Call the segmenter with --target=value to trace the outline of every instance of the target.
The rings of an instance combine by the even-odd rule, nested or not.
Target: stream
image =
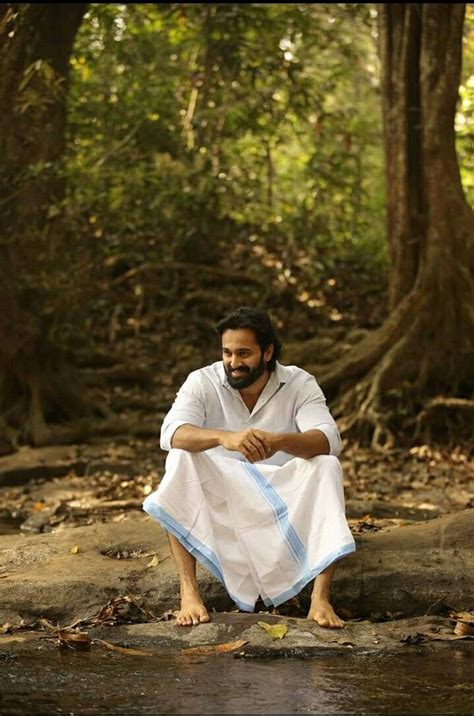
[[[260,659],[240,658],[233,654],[207,656],[171,655],[154,652],[152,656],[134,656],[101,650],[87,652],[42,650],[17,656],[6,653],[0,663],[0,716],[66,714],[70,715],[101,714],[306,714],[474,714],[474,653],[468,644],[464,644],[435,652],[413,648],[401,655],[348,655],[313,658]]]

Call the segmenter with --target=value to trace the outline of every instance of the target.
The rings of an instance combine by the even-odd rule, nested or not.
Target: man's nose
[[[233,369],[238,367],[242,365],[242,363],[241,359],[237,356],[232,356],[230,362],[230,367]]]

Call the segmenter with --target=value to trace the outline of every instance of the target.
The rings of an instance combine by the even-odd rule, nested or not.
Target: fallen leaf
[[[167,610],[155,621],[168,621],[175,618],[175,612],[172,610]]]
[[[80,549],[78,545],[74,545],[70,550],[71,554],[76,554],[78,553]]]
[[[249,642],[245,640],[238,640],[233,642],[223,643],[215,645],[207,645],[187,648],[180,653],[191,655],[223,653],[229,652],[240,648]]]
[[[261,627],[274,639],[282,639],[286,634],[288,630],[287,626],[283,624],[277,624],[273,625],[259,620],[258,625]]]
[[[454,633],[458,636],[465,636],[470,635],[474,636],[474,620],[472,623],[466,622],[462,620],[458,620],[456,624],[454,629]]]
[[[104,640],[100,639],[93,639],[94,643],[99,643],[105,646],[107,649],[130,655],[134,655],[141,656],[143,655],[148,656],[154,655],[150,652],[142,651],[130,648],[122,647],[110,643]]]
[[[50,621],[45,618],[40,618],[39,623],[47,629],[56,633],[60,631],[59,627],[53,625]]]
[[[147,565],[147,568],[156,567],[160,562],[156,554],[155,554],[151,560]]]
[[[455,619],[459,622],[460,621],[469,624],[474,624],[474,613],[470,612],[462,611],[460,612],[456,612],[450,613],[450,617]]]
[[[87,632],[72,632],[65,630],[59,630],[57,634],[60,646],[66,646],[70,648],[86,650],[90,648],[91,640]]]
[[[427,637],[433,640],[444,640],[448,641],[463,640],[474,640],[474,634],[469,634],[458,636],[454,634],[426,634]]]

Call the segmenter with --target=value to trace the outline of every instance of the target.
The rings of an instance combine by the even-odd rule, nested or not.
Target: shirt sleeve
[[[298,429],[302,432],[313,429],[317,429],[324,433],[328,440],[330,449],[329,454],[336,456],[340,454],[342,445],[340,435],[336,423],[327,406],[325,397],[323,392],[313,376],[308,375],[300,391],[300,400],[296,412],[295,421]]]
[[[173,404],[163,421],[161,429],[160,440],[160,447],[167,451],[171,450],[171,444],[172,438],[175,432],[181,425],[190,424],[196,427],[203,427],[206,415],[201,383],[198,372],[193,372],[187,378],[177,393]]]

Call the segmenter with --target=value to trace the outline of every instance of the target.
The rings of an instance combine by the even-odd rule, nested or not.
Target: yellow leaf
[[[215,645],[207,645],[187,648],[180,653],[192,655],[191,654],[197,655],[202,654],[223,653],[232,651],[241,647],[248,643],[246,640],[236,640],[238,641],[224,643]]]
[[[273,625],[259,620],[258,625],[261,627],[274,639],[282,639],[286,634],[288,630],[287,626],[283,624],[277,624]]]
[[[151,560],[147,565],[147,567],[156,567],[160,562],[156,554],[155,554]]]
[[[71,549],[71,554],[77,554],[80,550],[80,549],[78,545],[74,545]]]

